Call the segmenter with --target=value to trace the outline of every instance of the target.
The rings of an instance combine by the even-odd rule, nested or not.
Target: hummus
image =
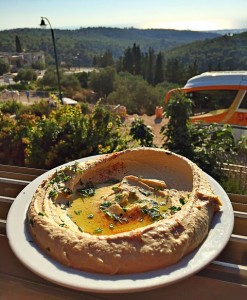
[[[207,236],[214,213],[218,211],[221,203],[218,197],[214,194],[206,176],[194,163],[183,157],[173,153],[158,149],[146,148],[137,148],[102,156],[91,161],[75,163],[59,168],[45,179],[35,192],[27,212],[31,236],[41,249],[56,260],[69,267],[85,271],[108,274],[122,274],[143,272],[165,267],[175,263],[199,246]]]

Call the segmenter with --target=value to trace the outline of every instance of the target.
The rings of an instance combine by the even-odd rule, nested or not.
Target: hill
[[[188,44],[173,48],[172,50],[168,49],[165,53],[166,59],[176,60],[180,61],[184,65],[195,65],[199,73],[204,71],[215,70],[247,70],[247,46],[246,42],[247,38],[247,32],[241,32],[243,33],[225,35],[211,39],[196,41]]]
[[[107,50],[111,52],[114,58],[121,56],[126,48],[133,45],[133,43],[137,43],[143,52],[147,52],[150,47],[157,51],[165,51],[174,47],[198,41],[216,38],[221,35],[211,32],[188,31],[161,29],[146,29],[126,28],[122,29],[118,28],[100,27],[89,27],[75,30],[68,30],[54,29],[57,43],[57,49],[60,60],[73,66],[91,66],[94,55],[102,55]],[[17,29],[0,31],[0,51],[15,51],[15,39],[17,35],[24,50],[29,51],[43,50],[47,55],[47,63],[53,62],[53,47],[50,30],[24,28],[22,29]]]

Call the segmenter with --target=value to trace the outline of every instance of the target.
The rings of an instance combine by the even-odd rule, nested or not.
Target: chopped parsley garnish
[[[124,215],[119,215],[119,216],[115,214],[112,214],[113,220],[120,223],[121,225],[123,222],[128,223],[128,220],[127,219],[122,216]]]
[[[83,172],[82,171],[79,167],[78,169],[79,163],[80,162],[75,162],[74,164],[68,167],[68,169],[75,173],[79,172]]]
[[[94,196],[95,192],[95,189],[93,185],[92,186],[92,182],[91,184],[90,182],[86,184],[85,187],[77,189],[77,192],[80,196],[85,197],[90,197]]]
[[[56,171],[56,172],[53,178],[50,180],[49,185],[53,187],[52,188],[49,193],[49,197],[51,198],[55,198],[58,194],[60,192],[62,192],[68,195],[71,195],[72,193],[71,189],[67,188],[64,184],[66,182],[70,179],[71,179],[71,176],[66,174],[64,171]]]
[[[66,182],[72,177],[68,175],[63,171],[56,171],[56,175],[54,177],[50,182],[50,184],[65,182]]]
[[[123,194],[116,194],[115,198],[115,202],[116,200],[117,202],[122,200],[123,196]]]
[[[69,195],[70,195],[74,192],[69,188],[64,186],[65,187],[62,187],[61,191],[66,194]]]
[[[170,211],[174,213],[180,211],[181,209],[181,207],[173,206],[172,206],[168,208],[170,209],[168,210],[172,210]]]
[[[79,226],[78,225],[78,230],[82,232],[83,232],[83,229]]]
[[[99,227],[95,229],[94,232],[96,234],[98,234],[103,232],[103,229]]]
[[[37,214],[41,216],[45,216],[45,213],[40,211],[40,212]]]
[[[112,203],[108,201],[104,201],[106,202],[101,203],[99,207],[101,210],[104,210],[112,205]]]
[[[179,200],[179,202],[182,204],[180,205],[184,205],[186,203],[184,198],[181,197]]]
[[[70,201],[67,201],[66,204],[67,207],[71,207],[71,205],[72,205]]]
[[[154,206],[150,208],[147,208],[147,206],[143,207],[142,210],[143,214],[149,215],[153,221],[158,221],[164,218],[162,214],[160,212],[158,208],[159,207]]]
[[[49,197],[52,198],[56,197],[58,194],[58,190],[54,188],[55,189],[52,189],[49,193]]]
[[[113,186],[112,189],[113,191],[117,191],[120,190],[120,187],[116,186]]]
[[[80,215],[82,211],[83,210],[76,210],[78,211],[74,210],[74,212],[76,215]]]
[[[127,212],[128,209],[126,207],[122,207],[123,211],[126,212]]]

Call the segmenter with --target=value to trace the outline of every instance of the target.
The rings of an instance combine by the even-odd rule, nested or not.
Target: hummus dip
[[[138,148],[101,156],[94,160],[80,163],[75,163],[59,168],[52,174],[47,177],[37,189],[33,196],[27,212],[29,228],[32,237],[42,250],[59,262],[69,267],[85,271],[108,274],[122,274],[143,272],[165,267],[175,263],[199,246],[207,236],[214,213],[218,211],[221,203],[218,197],[213,191],[205,174],[194,163],[183,157],[173,153],[158,149],[146,148]]]

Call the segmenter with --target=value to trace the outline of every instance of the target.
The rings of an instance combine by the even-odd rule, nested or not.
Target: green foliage
[[[12,115],[20,113],[18,112],[25,106],[22,103],[16,100],[10,100],[0,103],[0,111],[5,114],[9,114]]]
[[[0,163],[12,163],[18,165],[22,165],[39,168],[51,168],[69,161],[93,155],[112,152],[125,149],[128,141],[121,131],[121,122],[118,116],[109,112],[98,102],[92,111],[87,114],[82,113],[81,106],[65,106],[60,104],[49,113],[47,111],[41,116],[36,116],[30,113],[24,113],[14,118],[7,114],[0,113]]]
[[[118,104],[126,106],[127,110],[130,115],[135,113],[140,115],[145,113],[148,114],[154,114],[155,107],[163,104],[164,94],[161,92],[162,88],[160,86],[156,88],[150,85],[140,76],[134,76],[127,72],[121,72],[116,76],[116,80],[114,82],[114,90],[107,98],[108,103],[117,105]]]
[[[70,75],[66,75],[62,76],[61,83],[61,87],[63,91],[66,91],[66,96],[71,98],[76,91],[80,91],[81,87],[81,85],[78,79],[75,74],[68,74]]]
[[[147,53],[142,53],[139,45],[137,45],[134,43],[132,48],[128,47],[125,51],[123,57],[120,57],[117,67],[118,72],[127,72],[133,75],[139,75],[143,77],[150,85],[155,85],[164,81],[164,64],[162,54],[160,51],[156,56],[154,49],[150,47]]]
[[[59,62],[64,61],[67,65],[76,66],[91,66],[94,56],[100,56],[105,53],[106,49],[111,53],[114,59],[119,58],[127,47],[137,41],[143,51],[148,51],[149,47],[153,47],[155,51],[165,50],[172,47],[195,41],[209,39],[218,36],[217,34],[204,32],[181,31],[160,29],[146,29],[124,28],[125,29],[116,28],[96,27],[98,28],[88,27],[90,28],[81,28],[77,30],[61,30],[55,29],[56,40]],[[15,52],[16,48],[15,41],[16,34],[21,41],[22,48],[28,51],[38,51],[43,50],[46,54],[46,63],[49,65],[54,65],[54,52],[50,30],[24,28],[18,29],[0,31],[0,51]]]
[[[12,164],[21,166],[25,166],[25,161],[27,146],[29,142],[29,139],[37,122],[38,117],[32,115],[26,114],[21,115],[19,118],[14,118],[7,114],[0,113],[0,163],[8,164]]]
[[[41,100],[40,102],[36,102],[30,105],[25,105],[20,102],[16,100],[7,100],[9,101],[5,101],[0,104],[0,111],[5,114],[16,115],[18,119],[18,117],[23,114],[31,114],[36,116],[40,116],[40,117],[44,115],[47,116],[49,115],[52,109],[45,100]]]
[[[178,91],[169,102],[166,112],[166,116],[170,118],[167,126],[162,127],[161,131],[165,139],[164,147],[181,155],[185,156],[194,162],[207,173],[209,174],[217,180],[225,180],[225,175],[223,171],[223,163],[230,163],[236,154],[235,147],[235,143],[232,134],[232,130],[230,126],[221,126],[214,124],[209,125],[197,124],[193,124],[189,121],[189,117],[191,114],[191,101],[182,93]]]
[[[19,70],[17,75],[14,77],[14,81],[16,82],[21,81],[22,84],[25,84],[31,81],[35,81],[37,79],[37,75],[35,71],[36,70],[25,68]]]
[[[59,73],[60,77],[60,83],[63,95],[72,98],[74,94],[75,94],[79,91],[81,91],[81,84],[79,79],[77,75],[75,74],[64,74],[66,73],[60,71]],[[56,70],[52,68],[48,68],[45,73],[42,79],[38,81],[38,85],[40,89],[48,91],[56,91],[58,90],[58,86],[57,75]]]
[[[75,75],[78,79],[82,88],[86,88],[84,89],[88,88],[88,84],[89,74],[88,72],[78,72],[80,73],[76,73]]]
[[[124,141],[121,137],[119,128],[120,124],[117,119],[114,119],[113,116],[97,103],[91,115],[83,115],[78,107],[62,106],[57,110],[53,111],[49,118],[43,118],[37,125],[30,139],[30,145],[28,149],[28,155],[26,159],[27,166],[28,165],[39,167],[44,166],[50,168],[61,164],[68,161],[96,154],[112,152],[125,147]]]
[[[90,73],[89,82],[89,87],[95,91],[97,94],[98,92],[99,97],[105,97],[109,95],[113,90],[113,85],[116,74],[116,72],[114,68],[112,67],[107,67],[103,69],[102,69],[98,72],[99,71],[94,71]]]
[[[130,134],[133,138],[133,139],[138,141],[142,147],[152,147],[154,146],[153,142],[153,138],[154,136],[152,130],[149,126],[145,125],[143,119],[139,118],[137,119],[136,119],[132,122],[130,130]]]
[[[239,194],[243,195],[247,195],[247,189],[244,187],[240,178],[234,174],[230,174],[228,177],[222,180],[221,179],[221,184],[224,189],[227,193]]]
[[[57,77],[56,70],[54,69],[50,68],[48,69],[47,69],[44,75],[40,81],[39,84],[42,89],[47,90],[47,86],[48,88],[48,90],[57,90],[58,88]]]
[[[4,61],[0,59],[0,76],[4,74],[4,73],[8,73],[9,69],[9,68],[8,64],[4,62]]]
[[[41,117],[44,116],[48,117],[51,112],[54,108],[53,108],[49,105],[48,105],[47,101],[43,100],[42,100],[38,102],[34,102],[33,104],[29,105],[23,105],[16,114],[19,116],[22,114],[29,114]]]
[[[170,50],[166,51],[166,58],[172,60],[177,59],[188,71],[188,75],[185,77],[189,78],[199,73],[207,71],[222,70],[246,70],[247,66],[246,41],[247,32],[242,32],[244,33],[237,34],[220,36],[212,39],[208,39],[195,41],[186,45],[179,46]],[[194,70],[191,75],[191,69],[195,69]]]
[[[169,121],[167,125],[162,126],[161,131],[165,138],[165,142],[163,146],[167,147],[171,151],[178,153],[187,157],[191,157],[193,152],[191,140],[191,136],[189,124],[189,116],[191,115],[192,101],[188,98],[181,92],[175,92],[171,98],[166,108],[165,113],[165,117],[169,118]]]
[[[114,65],[114,61],[113,56],[111,51],[107,50],[103,55],[98,56],[94,56],[93,60],[93,64],[92,65],[96,67],[104,68],[108,66],[112,66]]]
[[[166,79],[170,82],[176,83],[183,84],[185,83],[188,77],[187,76],[184,63],[179,59],[177,58],[173,58],[175,59],[169,59],[167,60],[165,68],[166,68],[165,72],[166,76]],[[195,75],[197,74],[193,74],[193,76]]]
[[[216,179],[222,181],[225,177],[225,173],[223,170],[223,164],[232,162],[236,154],[236,150],[235,143],[233,137],[233,133],[232,129],[229,125],[221,126],[214,124],[209,125],[197,124],[190,124],[190,131],[193,151],[191,159],[198,165],[207,173]]]
[[[22,52],[22,48],[20,40],[18,36],[16,35],[15,41],[16,45],[16,51],[17,53],[21,53]]]
[[[159,52],[157,56],[155,68],[154,77],[154,83],[155,85],[163,82],[164,80],[163,59],[161,52]]]

